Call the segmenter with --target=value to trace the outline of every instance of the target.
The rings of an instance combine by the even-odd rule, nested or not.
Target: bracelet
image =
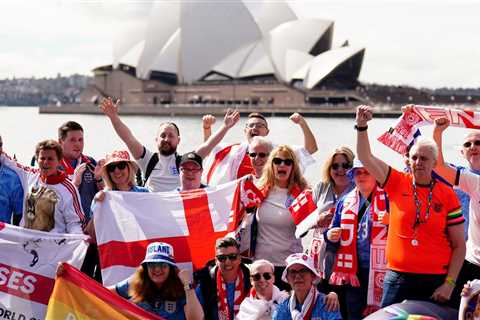
[[[452,277],[448,275],[445,279],[445,282],[452,286],[453,287],[457,286],[456,285],[456,282]]]
[[[368,125],[361,127],[355,124],[354,127],[354,129],[360,132],[361,131],[366,131],[368,129]]]
[[[189,282],[190,283],[185,283],[184,286],[184,290],[186,291],[194,289],[194,288],[193,284]]]

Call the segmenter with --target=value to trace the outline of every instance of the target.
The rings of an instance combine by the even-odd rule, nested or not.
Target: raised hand
[[[434,120],[434,131],[441,133],[446,129],[447,129],[450,123],[448,118],[446,117],[441,117]]]
[[[237,110],[229,109],[228,109],[225,115],[224,120],[224,124],[227,128],[231,128],[232,127],[238,122],[240,118],[240,114]]]
[[[214,115],[209,114],[202,116],[202,124],[204,129],[210,129],[212,125],[216,122],[216,119]]]
[[[118,115],[118,108],[120,101],[119,99],[114,102],[111,97],[106,98],[108,99],[103,99],[100,105],[100,108],[104,114],[105,114],[109,117],[111,117],[115,115]]]
[[[296,124],[300,124],[305,123],[305,118],[304,120],[303,116],[298,113],[293,113],[289,118],[290,120]]]
[[[356,116],[356,122],[357,126],[361,127],[366,126],[368,121],[370,121],[373,117],[373,112],[371,106],[361,105],[357,107]]]

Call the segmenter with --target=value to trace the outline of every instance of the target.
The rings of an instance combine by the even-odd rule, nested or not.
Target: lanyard
[[[434,179],[430,182],[429,189],[429,193],[427,199],[427,206],[425,216],[425,218],[423,222],[421,220],[421,215],[420,210],[421,204],[418,198],[416,186],[415,182],[413,180],[412,182],[414,197],[414,199],[416,207],[416,218],[414,223],[413,228],[414,229],[422,223],[427,223],[430,213],[431,202],[433,194],[433,190],[435,183]]]

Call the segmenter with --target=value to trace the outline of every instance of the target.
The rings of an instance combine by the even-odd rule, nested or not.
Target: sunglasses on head
[[[251,153],[248,153],[249,157],[254,158],[257,156],[261,158],[264,158],[268,156],[268,154],[266,153],[261,152],[257,153],[253,152],[249,152]]]
[[[338,170],[340,167],[346,170],[351,168],[351,165],[348,163],[332,163],[331,168],[334,170]]]
[[[472,146],[472,144],[476,146],[480,146],[480,140],[476,140],[472,142],[470,141],[468,141],[463,144],[463,147],[468,148]]]
[[[125,169],[127,166],[128,165],[127,162],[123,161],[123,162],[112,163],[108,165],[107,166],[107,170],[108,172],[112,172],[115,171],[115,168],[119,168],[121,170]]]
[[[272,273],[266,272],[264,273],[262,273],[252,274],[251,277],[254,281],[259,281],[262,277],[267,281],[271,279],[272,279]]]
[[[220,262],[225,262],[228,258],[231,261],[233,261],[237,259],[238,258],[238,254],[237,253],[233,253],[231,254],[227,254],[225,255],[221,254],[216,256],[216,259]]]
[[[292,166],[293,164],[293,160],[291,159],[285,159],[277,158],[273,158],[272,162],[276,165],[280,165],[280,164],[284,163],[284,165],[288,166]]]
[[[266,125],[262,123],[258,123],[258,122],[256,123],[248,123],[247,122],[246,127],[251,129],[255,128],[257,129],[266,128]]]

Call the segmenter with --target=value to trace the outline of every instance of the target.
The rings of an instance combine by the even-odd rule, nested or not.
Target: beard
[[[171,145],[167,143],[165,143],[161,145],[159,149],[159,153],[164,156],[169,156],[175,153],[176,151],[176,147],[174,147]]]

